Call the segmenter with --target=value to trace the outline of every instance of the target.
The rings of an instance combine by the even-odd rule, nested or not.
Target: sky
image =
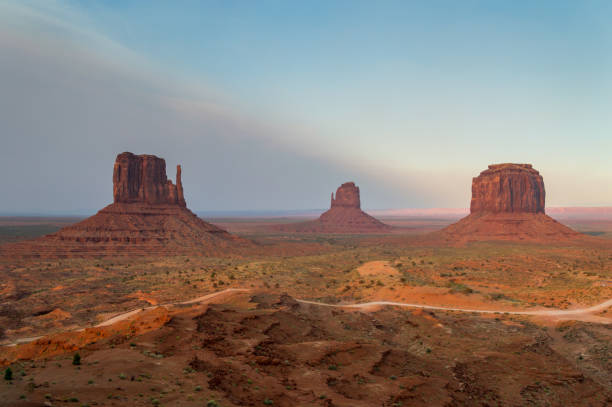
[[[196,211],[295,210],[327,208],[331,192],[348,180],[360,185],[362,206],[371,209],[402,208],[460,208],[469,206],[471,179],[493,162],[529,162],[544,175],[548,206],[612,206],[612,24],[612,2],[606,1],[327,1],[66,1],[0,1],[0,214],[93,213],[112,201],[112,169],[115,156],[124,151],[165,157],[171,180],[177,163],[183,165],[183,181],[188,206]]]

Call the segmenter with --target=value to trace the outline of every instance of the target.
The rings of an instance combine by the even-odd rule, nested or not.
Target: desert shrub
[[[11,368],[9,366],[5,371],[4,375],[4,379],[8,381],[9,381],[13,379],[13,373]]]
[[[75,353],[73,357],[72,365],[80,365],[81,363],[81,358],[79,353]]]
[[[502,300],[506,300],[513,301],[513,300],[502,293],[493,293],[488,296],[491,298],[491,299],[497,301]]]
[[[218,403],[214,400],[209,400],[206,405],[206,407],[220,407],[219,403]]]
[[[463,284],[458,283],[454,282],[449,283],[450,291],[452,293],[470,294],[474,292],[471,288]]]

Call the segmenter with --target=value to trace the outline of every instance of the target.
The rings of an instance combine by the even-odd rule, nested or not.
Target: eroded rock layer
[[[545,192],[543,178],[530,164],[514,164],[509,163],[491,165],[477,177],[473,179],[470,215],[442,230],[442,234],[446,239],[457,242],[496,240],[523,241],[538,241],[545,242],[570,240],[583,236],[546,215],[545,210]]]
[[[166,177],[164,160],[153,155],[135,155],[131,153],[118,154],[114,167],[113,184],[114,202],[101,210],[95,215],[73,225],[66,227],[55,233],[35,240],[2,246],[0,250],[4,255],[18,255],[38,257],[59,257],[113,255],[142,255],[149,256],[191,253],[214,254],[226,248],[249,245],[248,241],[233,235],[218,227],[200,219],[186,207],[181,180],[181,167],[177,167],[176,186]]]
[[[125,152],[117,156],[114,167],[113,182],[113,194],[115,203],[139,203],[155,205],[164,204],[186,206],[181,181],[181,166],[177,166],[176,186],[167,178],[165,160],[153,155],[136,155],[129,152]]]
[[[359,188],[352,182],[348,182],[343,184],[338,188],[336,192],[336,197],[332,192],[331,201],[331,208],[355,208],[360,209],[360,193]]]
[[[533,169],[531,164],[497,164],[491,165],[477,177],[473,179],[472,188],[471,213],[482,212],[489,212],[493,213],[510,212],[545,213],[545,192],[543,178],[537,170]]]
[[[461,242],[478,241],[502,240],[511,241],[554,242],[568,241],[583,236],[579,233],[560,223],[547,215],[540,213],[474,213],[447,227],[442,232],[453,241]]]
[[[280,225],[275,229],[287,232],[312,233],[384,233],[391,230],[391,226],[385,224],[373,217],[362,211],[360,207],[360,192],[358,187],[352,182],[348,182],[341,185],[337,190],[335,196],[332,192],[331,199],[331,206],[329,210],[325,212],[316,220],[288,225]]]

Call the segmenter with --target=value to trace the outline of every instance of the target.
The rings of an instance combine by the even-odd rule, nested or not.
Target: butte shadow
[[[334,198],[334,192],[331,196],[331,206],[329,210],[325,212],[316,220],[291,224],[274,226],[272,229],[277,231],[299,233],[319,233],[352,234],[387,233],[393,230],[391,226],[385,224],[361,210],[360,203],[360,189],[352,182],[348,182],[343,184],[338,188]]]
[[[64,228],[53,234],[31,241],[1,246],[0,251],[3,255],[14,255],[31,257],[79,257],[127,255],[131,256],[138,255],[149,256],[198,253],[205,255],[214,255],[228,249],[252,245],[250,241],[231,234],[226,231],[199,218],[186,207],[181,179],[181,167],[177,165],[176,185],[167,179],[165,160],[153,155],[136,155],[125,151],[117,156],[114,167],[113,182],[113,190],[114,202],[101,210],[95,215],[73,225]]]
[[[470,215],[432,235],[448,242],[463,243],[474,241],[521,241],[547,243],[570,241],[587,237],[556,221],[545,213],[545,191],[543,177],[529,164],[504,163],[491,165],[472,180],[472,196],[470,208]]]

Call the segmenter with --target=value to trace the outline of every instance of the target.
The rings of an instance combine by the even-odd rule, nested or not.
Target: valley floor
[[[0,348],[0,359],[14,371],[14,380],[0,382],[0,405],[188,405],[366,406],[449,405],[605,405],[612,402],[611,316],[612,282],[612,241],[603,236],[594,244],[535,245],[508,243],[482,243],[453,247],[421,242],[423,233],[440,227],[439,221],[418,224],[402,219],[403,231],[387,235],[298,235],[266,232],[262,222],[231,220],[222,224],[257,242],[255,248],[218,257],[189,256],[73,259],[0,258],[0,343],[11,344],[19,339],[46,336],[31,343]],[[71,365],[75,351],[82,355],[82,365]],[[208,297],[227,288],[239,289]],[[598,225],[587,225],[594,232]]]

